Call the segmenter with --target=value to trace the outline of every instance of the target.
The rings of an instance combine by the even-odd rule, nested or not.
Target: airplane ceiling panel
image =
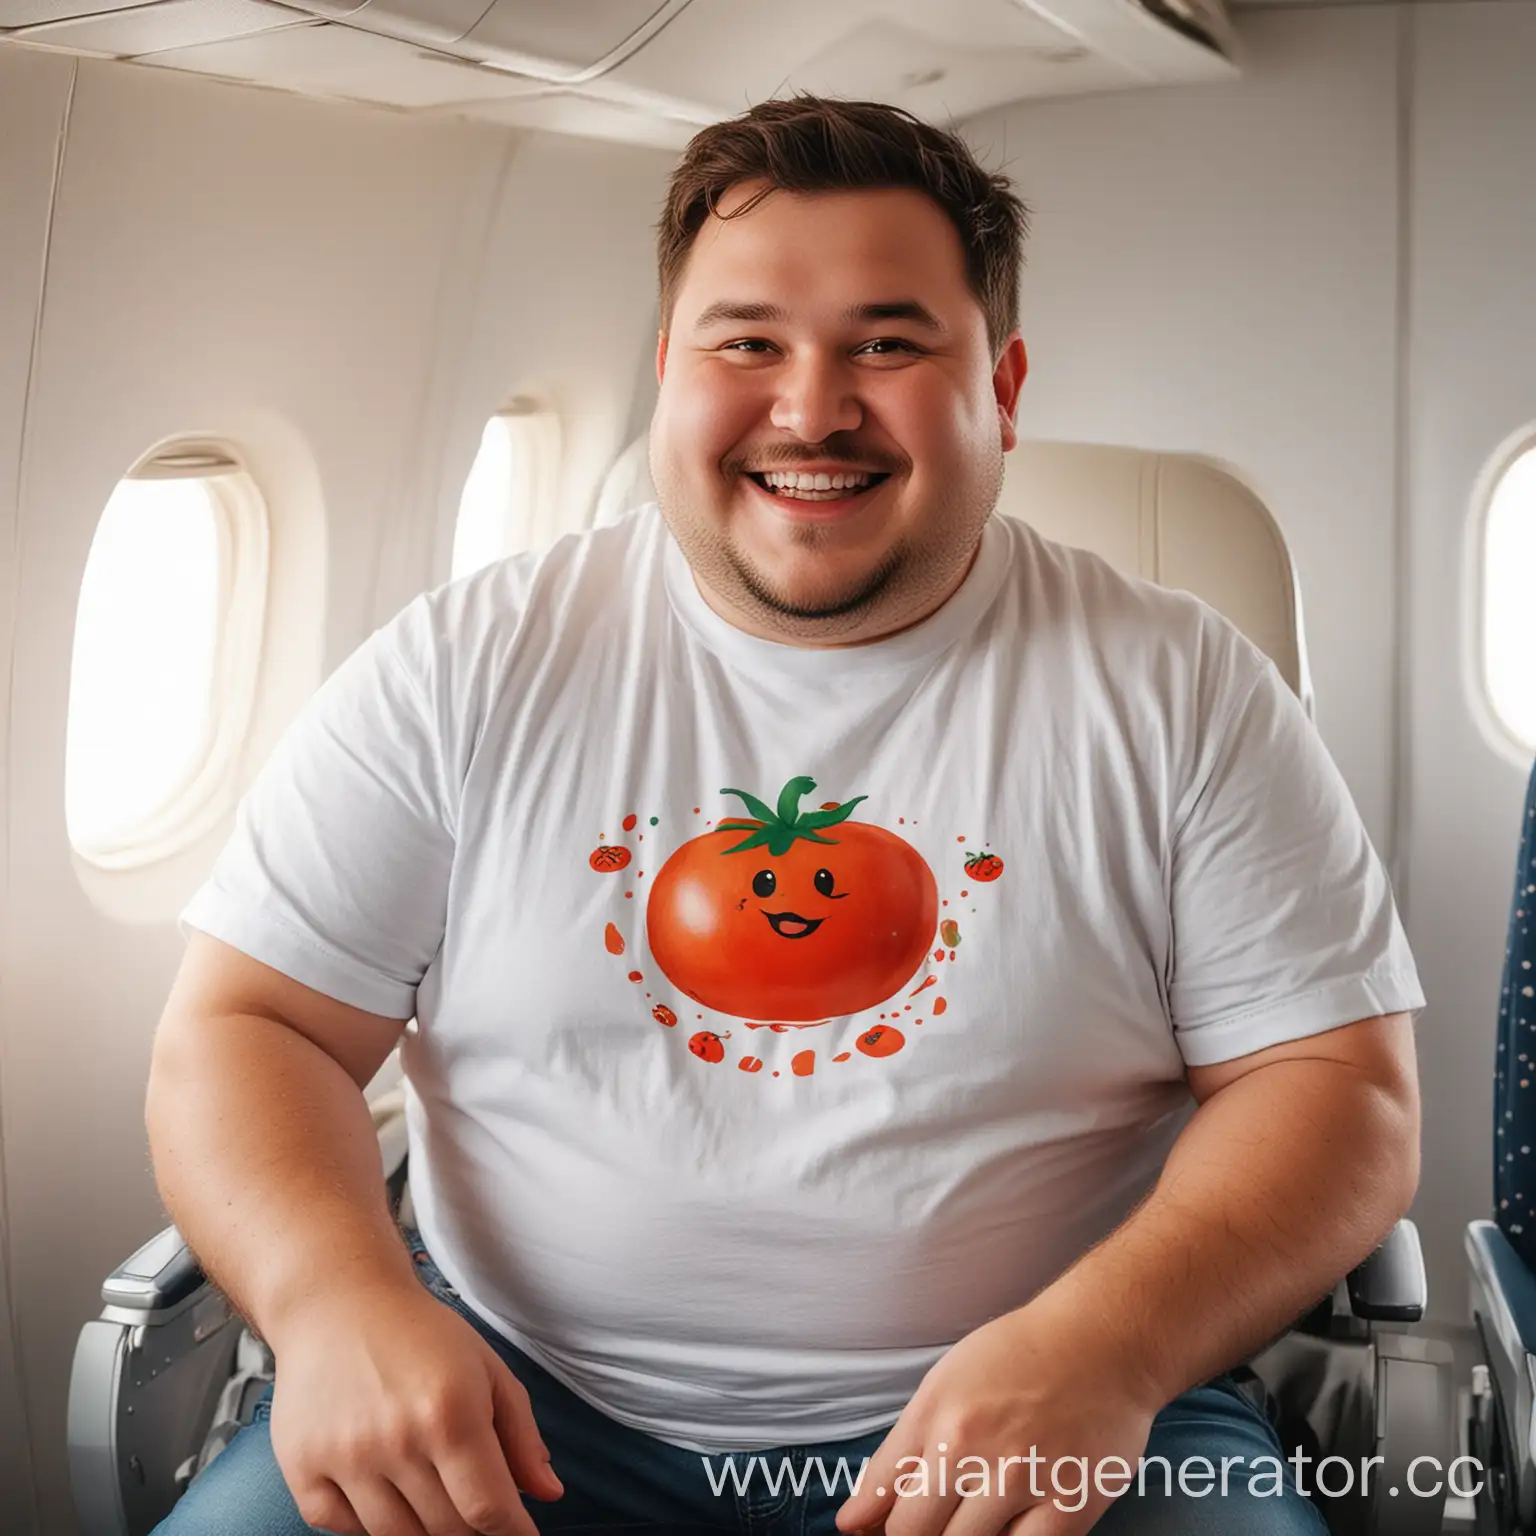
[[[0,31],[60,21],[80,16],[142,6],[144,0],[0,0]]]
[[[458,42],[486,12],[488,0],[372,0],[369,4],[353,8],[339,6],[334,8],[347,25],[431,47],[441,47]],[[306,4],[303,9],[318,11],[333,8]]]
[[[721,117],[743,110],[748,103],[775,95],[789,74],[805,60],[837,42],[861,21],[859,9],[822,0],[778,0],[766,8],[756,0],[710,0],[689,6],[674,17],[664,31],[602,77],[604,81],[636,87],[664,96],[708,105]]]
[[[1129,82],[1124,68],[1049,28],[1036,46],[999,48],[936,48],[930,41],[905,28],[876,21],[850,35],[793,71],[784,81],[784,88],[891,102],[928,120],[941,122],[975,114],[1025,95],[1033,97],[1121,87]]]
[[[458,51],[483,59],[510,63],[519,56],[555,66],[546,76],[567,78],[586,70],[628,44],[643,45],[664,26],[669,31],[675,17],[693,9],[692,0],[543,0],[543,4],[522,0],[496,0],[477,25],[464,37]]]
[[[898,0],[858,8],[830,5],[823,0],[786,0],[766,10],[755,0],[715,0],[682,13],[659,38],[609,73],[605,81],[710,104],[725,116],[745,103],[797,88],[892,102],[941,120],[960,117],[1033,90],[1060,91],[1127,84],[1123,71],[1100,64],[1085,87],[1062,75],[1061,65],[1085,60],[1088,52],[1071,35],[1038,14],[1006,0],[964,0],[959,17],[917,9]],[[727,71],[709,63],[724,56],[732,61]],[[877,9],[891,13],[891,20],[867,15]]]
[[[514,127],[676,151],[681,151],[702,123],[666,115],[631,103],[587,96],[572,91],[551,89],[543,93],[501,102],[476,104],[475,119],[493,121]]]
[[[129,7],[106,0],[74,0],[66,6],[0,0],[0,19],[30,16],[35,25],[6,36],[295,91],[415,110],[437,110],[558,132],[668,145],[687,141],[687,129],[732,115],[750,103],[797,89],[890,101],[932,121],[949,122],[1019,99],[1224,77],[1233,73],[1231,32],[1220,0],[944,0],[697,0],[345,0],[169,0]],[[1169,6],[1199,16],[1199,28],[1163,19]],[[58,13],[84,5],[94,14],[65,22]],[[45,11],[54,25],[36,25]]]
[[[23,40],[120,57],[130,57],[241,37],[280,27],[313,25],[288,7],[268,0],[162,0],[158,3],[71,19],[29,28],[20,34]]]
[[[154,54],[143,63],[221,76],[313,94],[405,108],[435,107],[524,94],[541,89],[536,83],[435,56],[424,55],[407,44],[335,24],[315,23],[218,43]]]

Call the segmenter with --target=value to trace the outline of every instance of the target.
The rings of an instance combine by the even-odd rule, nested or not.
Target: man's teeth
[[[795,499],[818,500],[830,500],[849,490],[861,490],[869,485],[871,477],[868,472],[824,473],[764,472],[762,479],[772,491]]]

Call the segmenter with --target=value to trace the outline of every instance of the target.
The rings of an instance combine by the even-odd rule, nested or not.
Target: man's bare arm
[[[1153,1193],[1124,1224],[1030,1304],[1031,1310],[1057,1312],[1079,1332],[1087,1318],[1143,1366],[1163,1402],[1247,1357],[1284,1330],[1380,1243],[1411,1202],[1419,1176],[1419,1104],[1411,1021],[1405,1013],[1369,1019],[1186,1074],[1199,1107],[1175,1143]]]
[[[549,1500],[562,1493],[521,1385],[480,1335],[420,1284],[388,1210],[375,1134],[362,1090],[394,1045],[403,1023],[335,1002],[201,933],[194,934],[156,1037],[147,1110],[152,1152],[164,1201],[209,1273],[272,1346],[278,1365],[271,1424],[273,1453],[306,1524],[339,1533],[427,1532],[429,1536],[535,1536],[518,1490]]]
[[[257,1331],[271,1340],[288,1314],[321,1284],[337,1287],[415,1282],[386,1205],[375,1133],[362,1090],[392,1049],[405,1023],[356,1009],[310,989],[207,935],[194,932],[155,1037],[146,1113],[156,1180],[168,1210],[205,1269]]]
[[[947,1453],[953,1466],[972,1456],[989,1466],[1041,1452],[1045,1466],[1064,1456],[1086,1468],[1132,1466],[1145,1449],[1155,1413],[1182,1393],[1255,1351],[1328,1290],[1378,1243],[1410,1201],[1417,1178],[1418,1105],[1409,1021],[1396,1015],[1370,1019],[1188,1075],[1200,1107],[1181,1133],[1151,1194],[1119,1228],[1031,1301],[967,1334],[932,1368],[871,1460],[861,1488],[837,1513],[838,1528],[846,1532],[877,1526],[897,1512],[894,1484],[913,1459]],[[978,1532],[1003,1530],[1085,1536],[1111,1500],[1100,1484],[1069,1512],[1044,1506],[1040,1487],[1023,1478],[1005,1488],[962,1509],[941,1497],[911,1529]]]

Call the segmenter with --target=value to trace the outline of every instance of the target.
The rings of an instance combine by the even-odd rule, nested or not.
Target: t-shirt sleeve
[[[207,881],[181,913],[181,926],[205,932],[302,983],[352,1006],[400,1020],[413,1016],[417,986],[441,947],[455,840],[440,724],[435,719],[423,604],[420,599],[369,639],[328,678],[285,734],[238,808],[234,830]]]
[[[1270,663],[1263,661],[1228,713],[1176,829],[1172,847],[1171,899],[1173,938],[1169,1001],[1177,1042],[1187,1065],[1209,1065],[1376,1015],[1421,1009],[1425,1002],[1385,871],[1371,844],[1341,775],[1300,704]]]

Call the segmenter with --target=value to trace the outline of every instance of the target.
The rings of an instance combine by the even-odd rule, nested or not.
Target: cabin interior
[[[1298,574],[1316,722],[1389,869],[1429,1000],[1416,1030],[1424,1096],[1423,1175],[1414,1209],[1429,1277],[1425,1331],[1455,1348],[1462,1408],[1477,1358],[1463,1229],[1490,1214],[1494,1048],[1514,865],[1536,729],[1536,5],[1525,0],[1055,4],[1050,13],[1018,0],[188,0],[0,0],[0,558],[4,565],[3,917],[0,921],[0,1530],[7,1536],[74,1536],[65,1429],[73,1350],[108,1272],[163,1224],[142,1123],[151,1038],[183,945],[174,920],[221,848],[240,792],[319,680],[413,596],[481,560],[546,542],[624,509],[655,394],[655,220],[669,168],[695,129],[777,93],[803,89],[890,101],[958,129],[1030,204],[1022,328],[1032,363],[1018,418],[1024,438],[1198,454],[1230,467],[1275,517]]]

